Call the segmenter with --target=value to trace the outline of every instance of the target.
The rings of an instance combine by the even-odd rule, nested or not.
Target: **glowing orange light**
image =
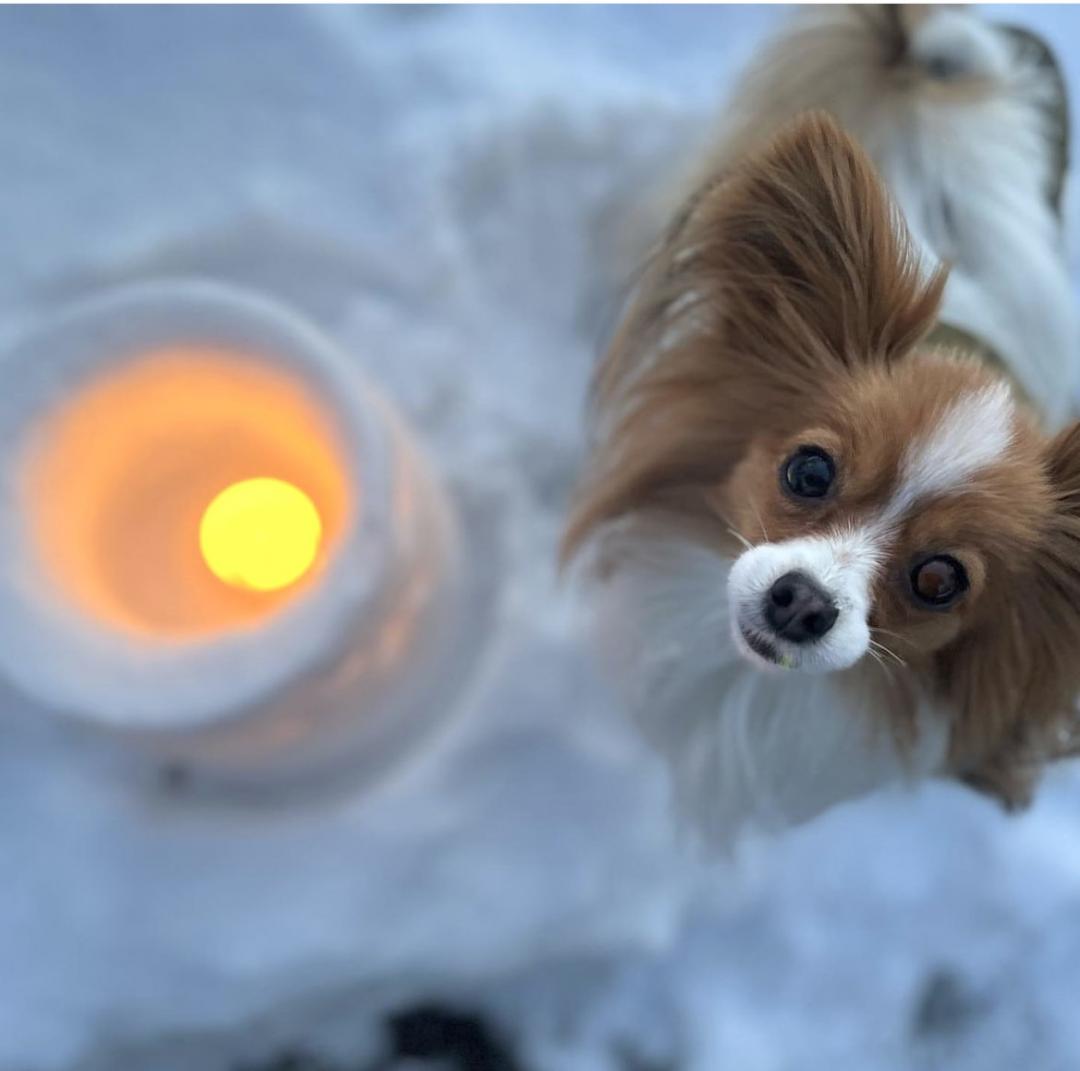
[[[178,346],[150,351],[85,386],[38,427],[23,471],[26,508],[42,564],[64,597],[97,620],[130,631],[174,639],[216,634],[266,618],[315,579],[315,564],[327,556],[360,503],[348,480],[349,467],[335,438],[333,414],[296,379],[248,353],[208,347]],[[305,507],[283,506],[287,517],[309,517],[292,536],[301,546],[283,554],[292,567],[267,579],[261,572],[213,571],[200,538],[210,506],[223,491],[248,481],[254,474],[273,477],[310,501]],[[309,507],[315,513],[318,535],[312,537]],[[315,551],[301,549],[305,538]]]

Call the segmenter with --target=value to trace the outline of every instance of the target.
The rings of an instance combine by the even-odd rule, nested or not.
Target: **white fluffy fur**
[[[918,696],[918,742],[910,753],[890,737],[882,713],[901,698],[885,670],[864,658],[848,670],[816,675],[754,667],[733,638],[732,613],[794,562],[831,581],[844,600],[851,633],[834,652],[834,665],[847,664],[865,644],[866,593],[877,553],[893,522],[921,496],[961,481],[1006,449],[1013,419],[1006,394],[994,392],[957,402],[931,437],[913,447],[899,492],[872,530],[839,536],[827,545],[805,540],[748,551],[736,565],[639,518],[621,521],[601,536],[597,601],[600,647],[647,734],[670,761],[679,802],[714,840],[728,841],[747,825],[775,826],[806,820],[832,804],[899,780],[941,771],[948,739],[947,715],[924,696]],[[854,8],[815,11],[780,41],[729,110],[724,142],[709,166],[751,147],[793,115],[809,108],[828,109],[867,146],[929,258],[953,262],[942,318],[981,337],[997,351],[1052,424],[1064,420],[1073,395],[1076,328],[1057,222],[1045,195],[1050,171],[1039,106],[1052,90],[1035,68],[1020,59],[1011,40],[968,11],[938,11],[912,23],[909,51],[926,70],[904,82],[886,78],[881,69],[880,26]]]
[[[904,211],[913,233],[936,258],[951,261],[952,268],[942,307],[942,319],[973,332],[999,353],[1027,394],[1054,426],[1071,416],[1077,380],[1077,326],[1059,224],[1043,192],[1049,180],[1040,106],[1045,91],[1034,71],[1020,67],[999,74],[996,63],[985,72],[994,85],[980,101],[943,105],[930,101],[914,103],[905,129],[883,136],[878,163]],[[961,21],[972,43],[992,32],[969,12],[939,12],[927,19],[920,34],[933,40],[936,27],[945,19],[958,42],[962,42]]]
[[[646,735],[670,763],[678,806],[713,844],[725,845],[748,828],[775,829],[807,820],[836,803],[885,785],[926,776],[942,769],[947,740],[947,722],[927,698],[919,701],[919,738],[913,751],[905,753],[891,736],[879,712],[898,699],[885,670],[873,663],[822,676],[756,668],[735,649],[727,590],[731,563],[704,549],[667,538],[664,533],[631,523],[609,533],[604,547],[616,569],[595,592],[599,623],[596,637],[601,656]]]

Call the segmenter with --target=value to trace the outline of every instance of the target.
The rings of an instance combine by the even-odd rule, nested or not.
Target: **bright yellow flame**
[[[253,478],[234,483],[223,490],[213,499],[202,516],[199,538],[202,555],[212,573],[225,583],[235,587],[259,591],[274,591],[292,584],[309,570],[318,552],[322,534],[321,519],[311,499],[294,485],[275,478]]]

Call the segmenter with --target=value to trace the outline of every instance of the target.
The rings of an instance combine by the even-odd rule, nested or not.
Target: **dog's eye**
[[[818,447],[802,447],[785,462],[782,471],[782,481],[787,491],[800,498],[821,498],[827,494],[835,477],[835,465],[830,456]]]
[[[951,556],[941,555],[924,560],[912,570],[910,579],[912,591],[917,601],[927,606],[941,608],[954,602],[968,587],[967,575],[962,565]]]

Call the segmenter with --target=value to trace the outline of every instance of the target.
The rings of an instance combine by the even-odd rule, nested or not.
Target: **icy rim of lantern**
[[[187,730],[232,722],[325,672],[347,654],[347,643],[377,615],[401,569],[395,544],[394,481],[401,479],[401,431],[391,410],[352,360],[299,316],[264,297],[215,281],[177,280],[132,285],[74,304],[20,339],[2,359],[9,388],[0,400],[0,434],[8,452],[0,518],[0,636],[0,672],[29,700],[59,714],[102,725],[134,730]],[[176,342],[216,345],[265,358],[269,369],[291,373],[331,414],[350,488],[363,487],[363,513],[352,512],[337,544],[329,553],[319,580],[259,624],[209,638],[178,641],[142,640],[102,626],[71,607],[45,577],[31,545],[26,519],[19,507],[19,479],[26,443],[39,420],[85,385],[152,348]]]

